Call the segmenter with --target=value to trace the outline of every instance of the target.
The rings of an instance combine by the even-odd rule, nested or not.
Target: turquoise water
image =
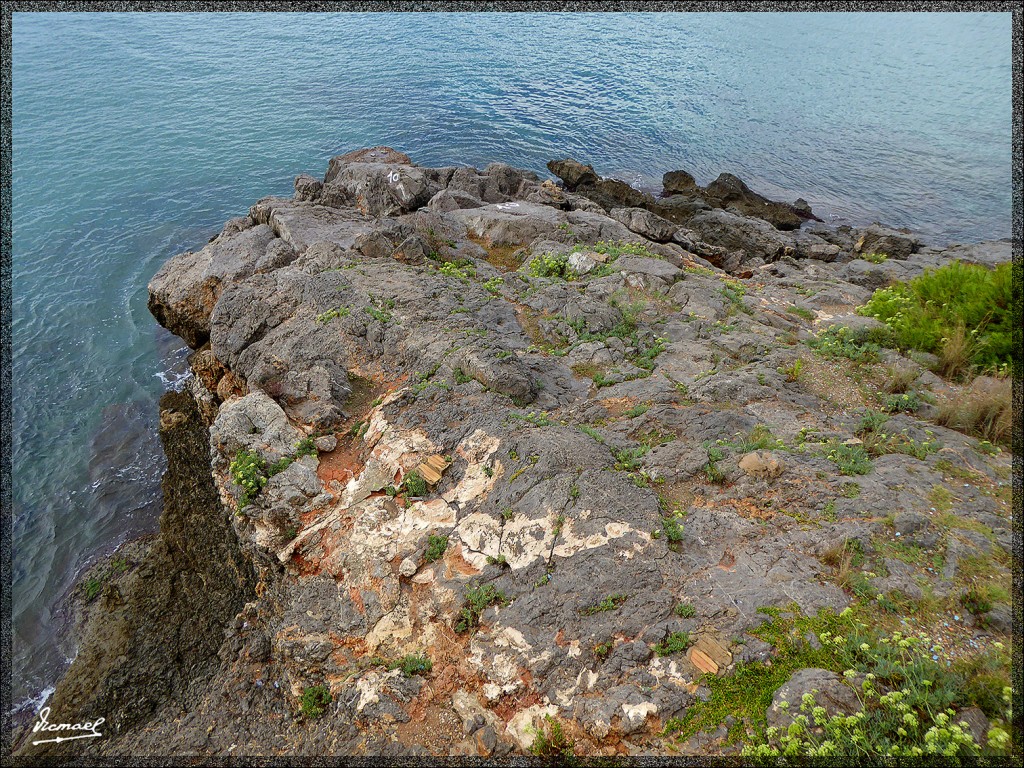
[[[296,173],[322,175],[331,154],[386,143],[429,165],[507,162],[543,173],[546,161],[569,154],[640,186],[658,187],[663,171],[684,167],[705,183],[724,171],[734,172],[759,191],[790,200],[802,195],[828,221],[909,226],[939,241],[1009,237],[1011,229],[1011,27],[1009,14],[594,14],[328,14],[13,14],[13,263],[14,699],[36,695],[53,682],[67,654],[55,641],[61,599],[85,564],[129,536],[155,528],[163,459],[155,436],[156,398],[185,373],[183,345],[158,328],[146,310],[146,282],[167,257],[198,246],[264,194],[289,194]]]

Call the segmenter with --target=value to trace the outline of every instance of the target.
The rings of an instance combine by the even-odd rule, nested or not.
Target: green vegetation
[[[426,495],[427,491],[427,484],[425,479],[415,470],[411,470],[405,475],[400,488],[407,496],[414,497],[421,497]]]
[[[536,255],[528,264],[528,274],[533,277],[554,277],[564,280],[572,280],[577,276],[568,263],[568,254],[561,253],[557,254],[545,253]]]
[[[304,689],[301,699],[301,712],[303,716],[311,718],[317,718],[324,714],[332,701],[332,697],[328,687],[325,685],[316,685]]]
[[[627,418],[634,418],[647,412],[651,406],[649,403],[645,403],[633,407],[624,412],[623,416]]]
[[[439,273],[446,276],[455,278],[465,282],[469,282],[470,277],[475,275],[475,267],[470,263],[460,267],[456,262],[446,261],[438,269]]]
[[[684,536],[685,527],[674,514],[662,520],[666,538],[671,543],[676,543],[682,540]]]
[[[307,436],[299,441],[295,447],[294,459],[304,456],[317,456],[318,454],[315,444],[315,439],[311,436]]]
[[[842,475],[861,475],[869,473],[873,468],[867,451],[861,446],[853,445],[837,444],[826,454],[829,460],[836,464]]]
[[[673,632],[663,641],[653,646],[654,652],[659,656],[667,656],[678,652],[685,651],[690,645],[690,637],[688,632]]]
[[[534,729],[536,736],[530,748],[530,752],[535,756],[552,761],[570,764],[575,762],[574,749],[575,744],[566,737],[561,723],[550,715],[545,715],[545,722],[541,729]]]
[[[696,611],[692,604],[688,603],[680,603],[674,607],[674,613],[681,618],[691,618],[696,615]]]
[[[855,329],[845,326],[829,326],[807,343],[822,356],[829,358],[843,357],[859,363],[874,363],[881,359],[880,340],[885,340],[885,335],[869,329]]]
[[[465,594],[466,604],[461,610],[455,628],[457,632],[465,632],[479,626],[480,617],[487,608],[492,605],[506,605],[509,601],[506,595],[491,584],[468,586]]]
[[[880,264],[884,262],[888,259],[888,255],[884,253],[865,253],[860,255],[860,258],[874,264]]]
[[[606,597],[596,604],[584,607],[580,609],[580,613],[584,615],[592,615],[597,613],[610,611],[618,609],[627,599],[628,595],[617,593]]]
[[[242,488],[242,495],[239,501],[239,510],[244,509],[262,490],[268,482],[267,466],[266,462],[257,452],[241,449],[236,455],[229,468],[232,479],[235,484]]]
[[[633,472],[639,469],[642,463],[641,459],[649,452],[650,448],[646,445],[641,445],[634,448],[628,448],[619,450],[612,448],[613,455],[616,460],[615,469],[619,471]]]
[[[779,368],[778,372],[785,376],[786,381],[792,383],[798,381],[802,372],[803,364],[802,358],[797,358],[788,366]]]
[[[525,422],[539,427],[550,426],[555,422],[550,420],[545,412],[536,413],[532,411],[527,414],[516,413],[514,412],[509,414],[508,418]]]
[[[917,393],[913,392],[891,395],[886,399],[885,410],[892,413],[898,412],[915,413],[921,408],[921,401]]]
[[[424,654],[409,654],[397,660],[387,663],[386,668],[391,671],[399,668],[406,677],[410,677],[427,673],[432,670],[432,660]]]
[[[351,311],[350,307],[344,306],[324,312],[316,317],[316,322],[321,323],[326,323],[333,319],[341,317],[347,317]]]
[[[424,557],[425,562],[429,563],[437,560],[441,558],[448,548],[449,540],[447,536],[434,535],[432,534],[428,536],[428,542]]]
[[[800,317],[808,321],[812,321],[816,318],[814,312],[806,308],[795,305],[791,305],[787,311]]]
[[[911,754],[958,745],[954,754],[973,754],[949,726],[957,720],[948,710],[980,706],[990,718],[1009,720],[1010,654],[997,643],[992,651],[948,665],[931,651],[934,641],[924,635],[882,634],[859,621],[861,615],[848,608],[838,615],[827,609],[816,616],[804,617],[795,605],[788,609],[760,608],[772,618],[749,633],[775,647],[771,660],[737,664],[733,674],[722,677],[707,674],[700,681],[710,689],[708,700],[695,702],[682,717],[669,720],[665,732],[685,741],[697,732],[716,728],[730,715],[735,719],[728,732],[727,743],[745,742],[745,757],[774,757],[781,751],[793,758],[811,755],[857,756],[865,760],[887,754]],[[806,718],[788,732],[766,729],[765,714],[777,689],[799,668],[820,668],[843,674],[864,705],[863,714],[828,722],[815,703],[793,702]],[[996,723],[984,752],[995,755],[1009,746],[1003,724]],[[811,718],[825,730],[812,731]]]
[[[1011,263],[1001,264],[993,270],[980,266],[956,261],[937,269],[930,269],[908,282],[900,282],[877,291],[858,313],[880,319],[892,330],[895,343],[901,348],[933,353],[939,352],[950,343],[963,344],[966,329],[967,365],[987,370],[1008,370],[1012,358],[1011,335],[1013,320]]]
[[[373,306],[363,306],[364,312],[365,312],[382,324],[386,325],[391,321],[392,315],[388,312]]]
[[[500,287],[504,282],[503,277],[497,276],[489,279],[483,283],[483,287],[490,293],[494,295],[500,295]]]

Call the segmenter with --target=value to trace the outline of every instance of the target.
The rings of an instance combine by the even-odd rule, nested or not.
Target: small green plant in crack
[[[500,287],[504,282],[503,278],[499,276],[491,278],[483,283],[483,288],[493,295],[500,295]]]
[[[318,454],[317,449],[315,444],[315,440],[312,436],[308,436],[299,441],[295,447],[295,459],[304,456],[317,456]]]
[[[401,488],[407,496],[416,497],[421,497],[426,495],[427,491],[427,482],[416,470],[412,470],[405,475],[401,485]]]
[[[901,394],[891,395],[886,399],[885,406],[885,410],[891,413],[903,412],[908,413],[915,413],[921,408],[921,400],[916,392],[910,392]]]
[[[579,612],[583,615],[591,615],[602,612],[617,610],[627,600],[628,595],[617,593],[606,597],[596,604],[581,608]]]
[[[364,312],[368,314],[383,325],[387,325],[392,319],[392,314],[373,306],[364,306]]]
[[[688,632],[673,632],[664,640],[660,643],[654,645],[653,649],[657,656],[667,656],[679,652],[685,651],[690,645],[690,637]]]
[[[613,649],[613,644],[611,640],[596,644],[593,648],[593,652],[596,658],[603,660],[606,659]]]
[[[650,403],[644,403],[633,407],[624,412],[623,416],[627,418],[634,418],[644,414],[650,409],[651,405]]]
[[[536,255],[528,264],[528,274],[533,277],[553,277],[565,280],[571,280],[575,278],[576,274],[569,265],[569,258],[567,253],[544,253]]]
[[[428,542],[424,557],[424,561],[428,563],[438,561],[444,554],[448,548],[449,540],[447,536],[437,535],[428,535]]]
[[[814,312],[806,308],[795,305],[791,305],[788,309],[788,312],[795,314],[808,321],[813,321],[815,318]]]
[[[499,554],[496,556],[487,556],[486,563],[492,565],[499,565],[503,566],[508,565],[507,557],[503,554]]]
[[[424,654],[409,654],[397,660],[388,663],[386,668],[390,671],[397,669],[401,670],[404,676],[409,677],[416,675],[422,675],[431,671],[433,666],[430,658]]]
[[[265,460],[256,452],[242,449],[236,455],[229,468],[233,482],[242,489],[242,495],[239,501],[239,510],[244,509],[262,490],[268,482],[267,465]]]
[[[867,452],[863,447],[856,445],[837,444],[827,454],[827,459],[837,465],[841,474],[846,475],[864,475],[872,471],[873,465]]]
[[[328,687],[325,685],[315,685],[304,689],[301,699],[301,712],[303,716],[310,718],[318,718],[326,712],[332,701],[332,697]]]
[[[453,369],[453,376],[456,383],[462,385],[474,381],[472,377],[464,373],[461,367],[457,367]]]
[[[869,409],[866,409],[862,415],[858,426],[854,433],[859,437],[864,437],[870,434],[879,432],[890,417],[883,413]]]
[[[991,611],[993,606],[986,593],[976,588],[972,588],[961,595],[960,600],[961,605],[974,616],[979,617]]]
[[[574,743],[566,737],[561,723],[550,715],[545,715],[545,724],[539,729],[532,729],[536,735],[530,749],[532,755],[558,763],[569,764],[575,764]]]
[[[888,258],[887,254],[883,253],[873,253],[867,253],[861,254],[859,258],[874,264],[880,264],[886,261]]]
[[[614,468],[618,471],[635,472],[641,467],[643,458],[650,450],[649,446],[645,445],[641,445],[634,448],[614,449],[611,450],[616,461]]]
[[[666,538],[671,543],[681,542],[684,537],[685,526],[679,520],[675,515],[663,519],[662,523]]]
[[[514,412],[509,414],[509,419],[513,419],[521,421],[540,427],[551,426],[553,423],[545,412],[537,413],[532,411],[527,414],[523,414]]]
[[[506,523],[512,520],[514,516],[514,511],[512,507],[506,506],[501,511],[502,518]]]
[[[85,594],[86,600],[90,602],[96,598],[101,593],[103,584],[103,579],[95,576],[92,576],[85,581],[83,586]]]
[[[798,382],[803,369],[803,362],[802,358],[797,358],[787,366],[778,368],[777,371],[784,376],[786,381],[790,383]]]
[[[580,495],[580,490],[577,484],[573,483],[570,487],[569,492],[569,498],[574,501],[578,499]]]
[[[692,618],[696,615],[696,611],[693,605],[689,603],[681,603],[675,606],[674,610],[674,614],[682,618]]]
[[[472,265],[467,265],[460,268],[455,262],[444,262],[438,269],[439,273],[446,276],[455,278],[465,282],[469,282],[470,277],[475,275],[475,270]]]
[[[343,317],[348,317],[351,311],[350,307],[344,306],[330,310],[318,315],[316,318],[316,323],[326,323],[333,319]]]
[[[455,628],[457,632],[465,632],[479,626],[480,617],[489,606],[496,605],[505,605],[509,602],[507,596],[491,584],[468,586],[465,594],[466,604],[461,610]]]

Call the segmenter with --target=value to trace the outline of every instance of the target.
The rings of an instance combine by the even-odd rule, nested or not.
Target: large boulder
[[[623,224],[632,231],[650,240],[663,243],[671,241],[678,228],[675,224],[643,208],[622,208],[610,210],[610,216]]]
[[[211,315],[225,284],[243,279],[253,274],[275,239],[273,229],[265,224],[218,236],[199,252],[186,252],[170,258],[152,278],[148,286],[149,296],[148,307],[159,323],[180,337],[192,348],[197,349],[209,340]]]
[[[752,216],[763,219],[779,230],[798,230],[804,218],[796,213],[791,205],[772,201],[754,192],[739,178],[731,174],[723,173],[704,189],[705,196],[721,207],[733,209],[746,216]]]
[[[744,254],[740,264],[756,258],[761,258],[768,262],[775,261],[786,255],[793,255],[796,251],[796,244],[792,237],[784,234],[760,219],[748,218],[719,209],[699,213],[690,220],[688,225],[701,241],[724,249],[729,252],[740,251]],[[725,264],[719,263],[709,256],[704,256],[717,266],[725,268]]]
[[[860,235],[854,247],[857,253],[868,254],[875,253],[884,254],[893,259],[904,260],[919,249],[920,245],[919,239],[912,235],[901,231],[874,224],[860,231]]]

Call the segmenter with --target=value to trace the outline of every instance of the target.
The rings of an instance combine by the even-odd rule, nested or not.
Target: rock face
[[[160,519],[160,533],[147,554],[118,585],[110,584],[102,591],[75,660],[50,699],[50,722],[80,722],[105,716],[104,734],[116,739],[167,706],[188,710],[198,702],[221,661],[218,656],[226,631],[246,602],[255,597],[253,569],[240,550],[238,540],[223,510],[210,470],[210,456],[205,426],[191,394],[168,392],[160,401],[160,435],[168,461],[168,470],[163,479],[164,509]],[[68,745],[46,745],[47,756],[78,755],[79,750]],[[28,745],[23,754],[40,756],[44,751]]]
[[[194,346],[193,405],[172,397],[164,416],[166,436],[188,433],[188,451],[171,441],[165,532],[136,588],[99,610],[95,633],[55,696],[54,710],[73,723],[96,709],[118,719],[113,737],[81,748],[88,754],[310,754],[507,756],[529,750],[547,715],[565,724],[581,754],[669,754],[664,725],[694,704],[702,673],[731,674],[733,660],[758,658],[759,607],[796,605],[807,614],[849,604],[823,554],[847,541],[893,536],[884,519],[894,508],[926,515],[928,489],[942,482],[936,456],[879,456],[853,498],[827,447],[852,440],[862,412],[837,407],[814,375],[792,376],[798,341],[871,296],[847,264],[861,232],[782,230],[741,210],[757,202],[739,180],[720,177],[711,196],[682,171],[666,174],[666,198],[656,200],[572,160],[551,163],[566,189],[510,166],[424,168],[390,147],[376,147],[333,158],[323,179],[298,177],[293,199],[264,198],[199,251],[174,257],[152,278],[150,304],[155,317]],[[947,538],[952,560],[1009,539],[1005,510],[981,491],[957,488],[957,497],[992,527],[994,542]],[[973,442],[952,431],[900,414],[893,423],[959,457]],[[898,264],[909,275],[940,259],[946,251],[921,249]],[[898,532],[948,536],[902,516]],[[994,475],[1008,458],[978,458],[977,471]],[[887,571],[895,590],[916,582],[894,566]],[[975,259],[994,259],[1003,246],[977,246]],[[692,648],[664,645],[692,632]],[[310,709],[314,694],[329,700],[319,715]],[[195,413],[204,414],[209,433],[194,426]]]

